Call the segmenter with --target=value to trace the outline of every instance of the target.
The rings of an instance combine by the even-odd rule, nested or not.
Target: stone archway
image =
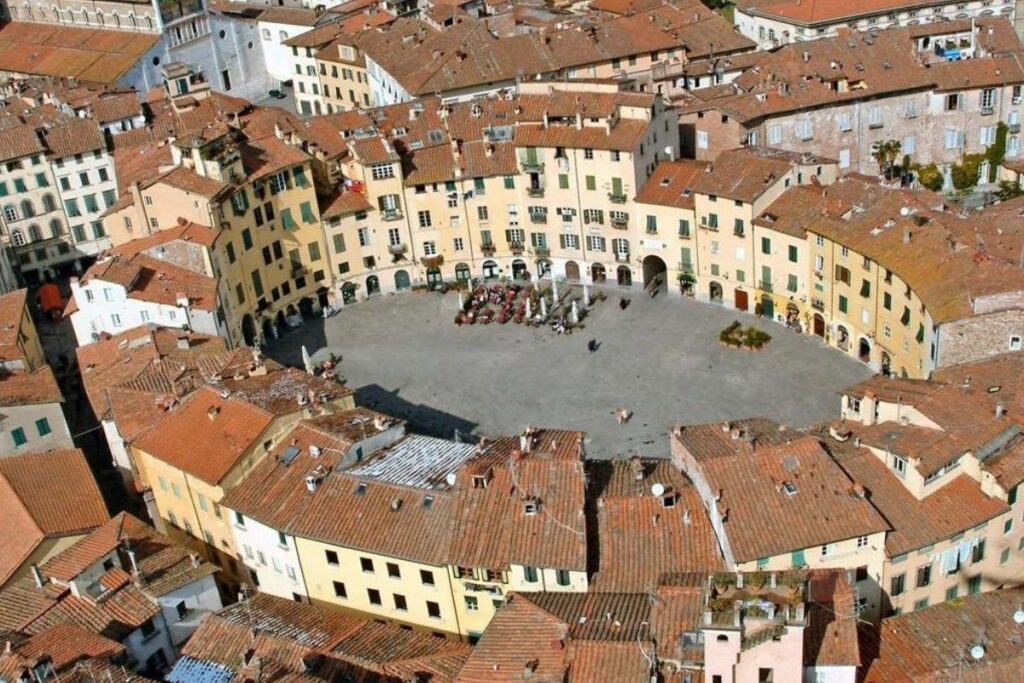
[[[366,280],[366,287],[367,297],[372,296],[380,293],[380,284],[379,277],[375,275],[371,275]]]
[[[461,262],[455,265],[455,277],[457,282],[463,282],[471,280],[471,271],[469,265],[463,262]]]
[[[243,318],[241,326],[244,342],[248,346],[253,346],[257,339],[258,332],[254,318],[251,314],[246,314]]]
[[[442,274],[440,268],[436,267],[429,267],[426,271],[426,277],[428,288],[433,289],[437,288],[442,283]]]
[[[353,303],[356,299],[356,286],[354,283],[348,282],[341,286],[342,302],[344,304]]]
[[[715,281],[709,282],[709,298],[712,303],[722,303],[723,299],[723,288],[721,284]]]
[[[606,269],[601,263],[594,263],[591,268],[591,272],[592,282],[596,284],[602,283],[606,281]]]
[[[567,280],[577,282],[580,280],[580,266],[574,261],[567,261],[565,265],[565,276]]]
[[[499,269],[497,263],[492,260],[486,260],[482,265],[482,274],[485,279],[493,279],[498,277],[499,273]]]
[[[661,257],[654,255],[648,255],[643,260],[643,285],[645,290],[660,291],[666,284],[667,266]]]
[[[858,341],[858,359],[863,363],[870,364],[871,360],[871,345],[869,340],[865,337],[860,337]]]
[[[512,261],[511,268],[513,280],[526,280],[530,279],[527,263],[521,259],[516,259]]]
[[[824,318],[820,313],[815,313],[813,317],[813,330],[815,335],[824,338],[825,336],[825,331],[826,327]]]

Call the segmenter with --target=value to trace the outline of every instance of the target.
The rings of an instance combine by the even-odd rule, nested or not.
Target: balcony
[[[619,193],[609,192],[608,195],[608,199],[613,203],[620,204],[624,204],[627,200],[627,195],[623,193]]]
[[[496,253],[496,248],[495,244],[491,243],[482,243],[481,246],[481,251],[484,255],[488,256],[492,256]]]
[[[628,218],[611,218],[610,221],[611,227],[615,229],[624,230],[628,228]]]
[[[383,209],[381,213],[382,220],[387,221],[395,221],[403,219],[403,214],[401,210],[395,209]]]
[[[811,304],[812,309],[820,312],[824,312],[825,308],[823,300],[815,298],[816,299],[812,299]]]
[[[544,196],[545,192],[543,187],[528,187],[527,192],[528,196],[532,198],[540,198]]]
[[[432,256],[427,256],[421,257],[421,262],[424,267],[431,268],[436,268],[441,266],[444,262],[443,255],[436,255]]]
[[[544,163],[536,160],[523,159],[520,163],[521,168],[524,173],[542,173],[544,170]]]
[[[515,254],[522,254],[524,250],[524,244],[521,242],[509,242],[509,249]]]
[[[550,256],[550,248],[546,247],[534,247],[532,250],[533,255],[539,258],[544,258]]]
[[[994,114],[995,110],[994,106],[989,105],[989,106],[982,105],[980,109],[983,116],[988,116]]]
[[[758,288],[765,292],[773,292],[773,286],[771,282],[767,281],[758,281]]]
[[[628,252],[624,253],[615,253],[615,261],[619,263],[624,263],[628,264],[630,261],[630,255]]]
[[[291,276],[293,279],[305,276],[308,272],[307,268],[303,266],[294,266],[291,271]]]
[[[547,213],[530,213],[530,219],[531,223],[536,224],[547,224]]]
[[[1008,132],[1011,134],[1018,134],[1021,129],[1021,123],[1012,123],[1008,125]]]
[[[682,273],[692,273],[694,269],[692,263],[684,262],[678,262],[677,265],[677,269]]]
[[[398,243],[389,245],[388,250],[391,255],[396,256],[400,256],[405,254],[408,250],[408,246],[404,243]]]

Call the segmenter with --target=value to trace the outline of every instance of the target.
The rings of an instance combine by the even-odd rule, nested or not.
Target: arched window
[[[23,232],[19,229],[14,229],[11,233],[12,242],[14,246],[21,246],[25,244],[25,240]]]
[[[39,226],[34,224],[29,227],[29,237],[30,241],[35,242],[42,241],[42,234]]]
[[[50,222],[50,227],[51,237],[55,238],[60,237],[63,233],[63,226],[60,220],[56,219],[52,219]]]
[[[89,24],[89,18],[87,9],[83,8],[82,9],[81,11],[82,15],[82,19],[83,23],[88,24]]]
[[[21,201],[21,210],[23,218],[29,218],[34,216],[35,214],[34,208],[32,204],[29,200],[26,199]]]
[[[12,204],[5,205],[3,210],[5,219],[10,222],[19,220],[17,211],[16,207]]]
[[[45,212],[49,212],[57,210],[57,205],[55,200],[52,194],[47,193],[43,195],[42,201]]]
[[[112,15],[115,25],[119,27],[121,24],[120,15],[115,9],[112,13]]]

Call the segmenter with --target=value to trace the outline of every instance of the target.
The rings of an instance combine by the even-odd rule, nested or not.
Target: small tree
[[[873,143],[872,148],[871,155],[878,165],[880,175],[884,174],[886,170],[892,168],[896,159],[900,152],[902,147],[901,142],[894,140],[880,140]]]

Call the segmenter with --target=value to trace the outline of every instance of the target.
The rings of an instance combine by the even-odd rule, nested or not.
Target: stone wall
[[[944,324],[939,329],[939,350],[936,366],[943,367],[983,359],[1010,351],[1010,337],[1024,337],[1024,310],[1017,309],[977,315],[966,319]]]

